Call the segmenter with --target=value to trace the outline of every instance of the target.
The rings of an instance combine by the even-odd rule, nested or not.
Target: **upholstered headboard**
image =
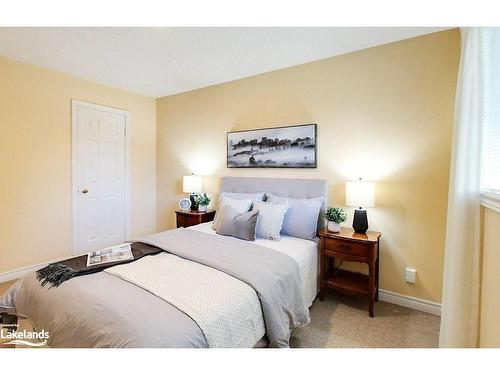
[[[250,193],[264,192],[271,193],[276,195],[294,198],[309,198],[324,197],[318,220],[318,229],[326,225],[323,217],[328,203],[328,190],[326,180],[308,179],[269,178],[239,177],[223,177],[221,184],[221,191],[227,192]]]

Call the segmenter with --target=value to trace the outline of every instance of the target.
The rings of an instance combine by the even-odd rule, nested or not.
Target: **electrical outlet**
[[[416,281],[416,273],[417,271],[415,269],[407,267],[405,271],[405,281],[409,283],[415,283]]]

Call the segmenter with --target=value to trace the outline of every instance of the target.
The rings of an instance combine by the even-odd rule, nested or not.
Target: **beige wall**
[[[157,221],[159,230],[173,227],[175,218],[173,212],[182,196],[181,177],[192,172],[205,176],[205,191],[216,193],[220,177],[225,175],[274,177],[323,178],[330,183],[330,205],[340,206],[344,205],[344,181],[362,176],[377,181],[377,207],[369,210],[371,229],[383,232],[381,247],[381,288],[434,301],[441,301],[444,240],[453,109],[459,56],[459,33],[456,29],[352,53],[182,94],[157,99]],[[318,123],[318,168],[310,170],[239,170],[226,168],[226,131],[295,124]],[[406,284],[403,279],[405,266],[416,267],[419,279],[415,285]]]
[[[131,236],[154,232],[156,225],[156,169],[156,104],[154,99],[130,93],[0,57],[0,272],[35,264],[71,254],[72,242],[71,121],[71,98],[124,109],[131,112],[130,156],[131,190]]]
[[[377,207],[369,210],[371,229],[383,231],[381,268],[382,288],[435,301],[440,301],[453,102],[459,54],[459,32],[451,30],[353,53],[157,100],[152,99],[0,57],[0,272],[70,255],[71,249],[71,98],[130,110],[132,119],[131,150],[131,236],[174,227],[174,211],[181,196],[181,176],[192,172],[205,175],[205,187],[208,192],[216,194],[220,175],[277,177],[324,178],[330,182],[330,205],[344,205],[343,181],[361,176],[377,181]],[[238,170],[225,168],[226,131],[311,122],[318,123],[318,168],[311,170]],[[407,265],[418,270],[418,281],[416,285],[405,284],[402,276]]]
[[[500,347],[500,321],[499,317],[500,307],[500,295],[499,291],[500,281],[500,213],[484,208],[482,212],[483,232],[482,242],[483,246],[481,301],[480,328],[480,347]]]

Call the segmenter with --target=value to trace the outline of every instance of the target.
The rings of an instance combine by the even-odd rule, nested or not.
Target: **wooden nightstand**
[[[195,210],[189,211],[176,210],[176,216],[177,228],[182,227],[187,227],[203,223],[213,221],[215,214],[216,210],[209,210],[206,212],[200,212]]]
[[[369,231],[365,234],[355,233],[353,229],[342,227],[339,233],[328,232],[327,227],[320,230],[319,235],[321,240],[320,245],[320,300],[324,299],[325,288],[330,288],[343,293],[355,295],[360,294],[366,296],[369,302],[369,316],[374,317],[373,309],[375,301],[378,301],[379,278],[379,244],[380,232]],[[368,264],[369,270],[368,275],[353,272],[339,269],[334,269],[333,264],[333,258],[341,260],[359,262]]]

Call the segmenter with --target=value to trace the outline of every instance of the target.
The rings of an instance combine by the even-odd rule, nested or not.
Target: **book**
[[[134,259],[131,249],[131,243],[125,243],[120,245],[114,246],[88,253],[87,260],[87,267],[90,266],[100,265],[113,262],[123,261],[130,260]]]

